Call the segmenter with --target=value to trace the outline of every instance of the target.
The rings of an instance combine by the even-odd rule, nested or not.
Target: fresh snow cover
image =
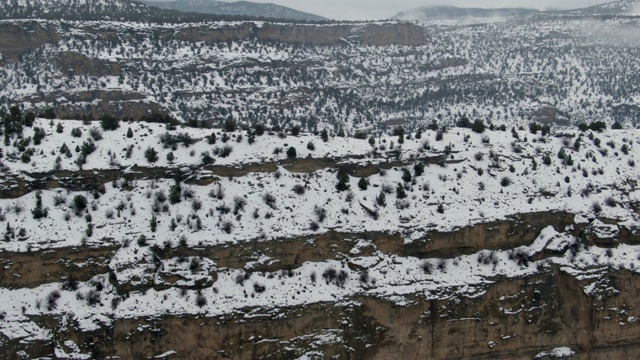
[[[117,248],[108,265],[118,285],[133,288],[125,299],[118,295],[107,273],[78,284],[78,290],[64,290],[62,283],[47,283],[34,288],[0,289],[0,302],[5,305],[0,331],[11,339],[51,339],[51,334],[28,317],[52,313],[74,323],[87,332],[117,319],[180,314],[211,316],[243,313],[243,309],[260,308],[259,313],[277,315],[284,307],[323,302],[347,301],[357,295],[376,296],[407,305],[407,295],[418,294],[427,299],[441,299],[456,293],[472,298],[480,296],[499,278],[516,279],[534,274],[553,265],[585,282],[583,292],[595,296],[617,291],[603,279],[607,268],[639,272],[640,246],[621,244],[611,248],[588,246],[575,253],[567,249],[579,241],[564,229],[545,228],[530,245],[500,250],[486,250],[449,259],[421,259],[382,253],[372,242],[353,234],[352,249],[334,259],[306,263],[290,271],[250,271],[275,260],[256,251],[244,268],[223,268],[210,259],[193,256],[158,260],[153,248],[225,246],[253,241],[274,241],[304,236],[313,242],[315,236],[333,231],[355,234],[371,231],[401,234],[407,244],[435,231],[449,231],[474,224],[506,219],[518,213],[563,211],[575,215],[576,222],[598,235],[605,224],[598,219],[616,219],[620,226],[636,232],[639,219],[631,204],[639,201],[637,168],[639,133],[633,130],[596,133],[562,130],[545,137],[522,130],[506,131],[487,130],[483,135],[464,128],[450,128],[436,141],[437,133],[428,129],[418,140],[414,133],[400,145],[395,135],[374,136],[374,147],[366,140],[331,136],[325,144],[318,135],[280,136],[268,132],[249,145],[247,132],[236,131],[224,145],[221,130],[180,128],[169,133],[189,133],[197,142],[187,147],[178,144],[173,165],[196,174],[210,174],[210,181],[197,185],[181,184],[190,196],[171,206],[166,199],[175,181],[167,178],[106,182],[103,193],[55,189],[41,190],[43,206],[49,209],[48,217],[36,221],[31,215],[37,192],[0,200],[3,226],[24,234],[0,243],[1,251],[22,252],[79,246]],[[98,172],[107,169],[150,171],[157,166],[170,166],[159,137],[166,132],[165,125],[121,122],[119,130],[105,131],[82,169]],[[15,188],[12,181],[33,179],[43,172],[58,176],[53,170],[62,143],[71,149],[71,159],[62,154],[59,169],[77,171],[75,146],[89,140],[88,130],[100,123],[38,119],[35,124],[47,133],[29,162],[23,163],[11,146],[4,146],[0,181],[4,190]],[[390,169],[370,176],[367,190],[358,189],[358,178],[349,177],[350,191],[337,192],[336,170],[325,164],[314,171],[295,173],[286,169],[287,164],[329,157],[347,166],[374,164],[389,165]],[[234,169],[269,160],[281,165],[276,172],[257,171],[238,177],[215,176],[215,168],[201,168],[199,153],[209,151],[216,164]],[[70,206],[75,195],[85,195],[89,208],[78,216]],[[446,159],[441,165],[427,165],[423,174],[416,177],[414,165],[421,159]],[[299,159],[285,161],[286,155],[272,150],[295,145]],[[142,153],[151,146],[158,151],[159,161],[151,165]],[[232,145],[232,153],[224,159],[214,154],[215,146]],[[332,268],[343,277],[343,285],[322,276]],[[519,264],[513,254],[521,254],[532,259],[541,253],[548,257]],[[194,284],[212,279],[217,276],[211,287],[194,291]],[[405,184],[407,198],[397,199],[396,185]],[[386,206],[377,205],[375,200],[387,186]],[[205,136],[217,132],[217,144],[208,144]],[[294,185],[305,185],[305,194],[299,195],[292,191]],[[270,207],[264,200],[265,194],[272,194],[276,202]],[[87,236],[87,214],[91,214],[92,234]],[[155,212],[158,230],[152,233],[150,223]],[[48,299],[56,290],[60,296],[51,307]],[[73,127],[81,129],[81,138],[70,136]],[[64,204],[54,205],[54,196],[65,198]],[[231,214],[240,197],[244,206]],[[130,157],[125,157],[128,143],[134,147]],[[364,207],[378,212],[377,219],[368,214]],[[326,218],[319,220],[318,209],[325,209]],[[180,279],[167,288],[166,278]],[[32,129],[26,128],[24,138],[34,135]],[[63,133],[56,133],[57,123],[63,124]],[[125,136],[130,127],[134,135],[130,140]],[[306,147],[309,142],[316,144],[313,152]],[[317,231],[310,227],[312,220],[318,223]],[[413,179],[402,179],[408,172]],[[504,307],[505,312],[520,311]]]
[[[193,200],[187,199],[158,214],[158,231],[154,235],[148,231],[154,200],[161,193],[167,196],[174,181],[169,179],[134,181],[134,191],[122,191],[119,181],[105,185],[105,194],[96,199],[89,193],[54,189],[42,191],[43,206],[49,208],[49,217],[36,221],[23,213],[34,208],[35,191],[17,199],[0,199],[4,215],[12,229],[27,229],[28,235],[24,241],[0,242],[0,248],[9,251],[76,246],[84,243],[117,245],[145,233],[152,244],[175,243],[184,234],[189,244],[218,245],[261,237],[265,240],[315,234],[308,226],[316,217],[314,206],[326,209],[326,220],[320,223],[320,233],[332,230],[347,232],[377,231],[402,233],[406,242],[414,241],[430,231],[448,231],[471,224],[502,219],[519,213],[565,211],[593,219],[595,203],[602,208],[599,216],[616,219],[632,230],[638,223],[638,215],[626,208],[626,203],[640,201],[640,193],[636,188],[638,173],[635,163],[640,161],[640,155],[632,149],[640,142],[640,131],[607,131],[594,136],[602,141],[599,148],[586,136],[582,136],[580,151],[571,150],[580,133],[568,130],[546,138],[517,130],[520,138],[528,141],[515,141],[510,131],[489,131],[487,135],[476,134],[468,129],[450,128],[441,141],[435,141],[436,132],[426,130],[421,139],[406,140],[400,148],[395,137],[384,135],[375,139],[377,151],[366,140],[332,137],[326,144],[317,136],[307,134],[282,138],[267,134],[256,138],[256,144],[248,145],[246,132],[235,132],[226,144],[221,143],[221,130],[179,129],[172,134],[187,133],[199,141],[187,148],[179,144],[175,150],[163,148],[158,139],[166,131],[161,124],[122,123],[118,131],[104,131],[102,140],[95,141],[96,151],[88,156],[83,170],[123,169],[125,173],[135,171],[132,167],[180,167],[193,178],[212,176],[215,182],[206,186],[182,186],[193,190]],[[357,187],[358,178],[349,177],[353,200],[346,202],[348,192],[336,192],[336,169],[326,168],[310,173],[291,173],[281,166],[276,179],[272,173],[256,172],[240,177],[219,177],[201,166],[201,152],[209,152],[217,165],[236,167],[269,161],[284,165],[287,148],[295,147],[299,158],[334,158],[347,164],[383,164],[400,159],[408,164],[368,177],[370,185],[364,192]],[[88,129],[99,124],[84,125],[75,121],[53,121],[53,125],[40,118],[35,125],[45,129],[47,135],[40,146],[50,150],[35,153],[30,163],[23,163],[10,147],[4,147],[4,172],[0,179],[30,179],[32,174],[52,171],[59,157],[61,170],[77,170],[75,147],[89,141]],[[450,164],[426,166],[425,173],[406,184],[408,198],[396,199],[396,185],[402,183],[403,168],[414,174],[413,165],[418,158],[435,158],[448,151]],[[90,199],[94,226],[92,238],[83,240],[86,223],[85,218],[72,215],[70,200],[79,193]],[[239,220],[219,212],[220,205],[234,207],[235,196],[244,197],[246,204]],[[386,207],[379,207],[379,219],[372,218],[363,208],[376,209],[376,198],[384,187],[390,187]],[[159,160],[151,165],[145,158],[144,151],[151,147],[157,149]],[[591,226],[602,236],[611,236],[616,230],[596,223]],[[215,157],[215,149],[226,145],[233,147],[227,158]],[[557,155],[562,148],[573,160],[573,166],[565,165]],[[298,184],[307,184],[305,195],[295,195],[291,189]],[[275,197],[275,210],[264,203],[263,196],[269,193]],[[219,186],[227,196],[221,200],[210,198]],[[214,131],[218,139],[215,145],[209,145],[205,137]],[[57,151],[65,143],[73,156],[68,158]],[[65,197],[67,205],[53,206],[54,196]],[[75,127],[82,130],[81,138],[70,137],[70,130]],[[12,189],[18,185],[11,182],[0,183],[0,189]],[[228,233],[220,227],[226,221],[232,222],[233,229]],[[171,151],[176,155],[173,166],[165,157]],[[134,145],[130,158],[126,158],[127,144]],[[176,230],[170,232],[171,218],[177,220]],[[126,139],[127,128],[133,129],[134,138]],[[56,132],[57,123],[63,124],[63,134]],[[545,165],[542,158],[549,155],[552,164]],[[624,145],[631,149],[626,156],[620,149]],[[26,128],[25,137],[32,136],[34,130]],[[201,210],[193,211],[194,202],[201,204]],[[306,149],[309,142],[315,144],[315,151]],[[606,206],[611,199],[620,206]],[[276,148],[283,149],[281,154],[273,154]],[[194,228],[199,217],[201,229]],[[502,187],[505,178],[511,183]]]
[[[548,351],[546,351],[538,353],[535,357],[536,359],[546,357],[564,358],[573,356],[576,354],[575,353],[571,348],[567,347],[558,347]]]

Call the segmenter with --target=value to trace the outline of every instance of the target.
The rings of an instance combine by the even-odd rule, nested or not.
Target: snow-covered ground
[[[359,249],[375,245],[364,239],[354,242],[355,249],[339,260],[307,262],[293,271],[249,272],[250,264],[244,269],[219,268],[213,259],[193,257],[158,260],[152,247],[197,247],[240,243],[253,240],[266,241],[325,233],[331,230],[348,233],[375,231],[401,234],[407,244],[434,231],[446,231],[521,213],[563,211],[576,214],[576,223],[590,222],[593,232],[604,238],[617,236],[618,227],[593,219],[616,219],[619,224],[635,230],[640,220],[633,207],[640,199],[637,187],[640,132],[633,130],[609,130],[602,133],[567,130],[544,136],[524,130],[490,131],[479,134],[465,128],[450,128],[436,141],[437,133],[430,130],[408,136],[400,146],[398,136],[374,136],[374,144],[354,138],[330,137],[326,143],[316,134],[282,137],[268,132],[249,145],[247,132],[235,131],[223,145],[221,130],[180,128],[169,133],[187,133],[196,141],[188,147],[178,144],[175,150],[161,146],[160,136],[167,131],[162,124],[122,123],[116,131],[104,131],[82,169],[96,170],[145,166],[196,166],[201,164],[201,153],[208,151],[218,165],[236,167],[252,163],[283,160],[288,147],[295,146],[299,158],[340,158],[347,163],[378,164],[399,158],[408,165],[369,176],[367,190],[359,189],[359,178],[347,177],[349,190],[337,191],[337,170],[329,168],[306,173],[291,173],[281,166],[277,172],[255,172],[244,176],[221,178],[207,186],[181,184],[182,196],[177,204],[169,200],[175,181],[168,179],[106,183],[104,193],[50,189],[0,201],[1,226],[9,234],[0,244],[1,251],[22,252],[74,246],[119,246],[108,265],[119,283],[135,286],[153,283],[162,286],[164,277],[178,276],[181,280],[166,290],[131,291],[127,298],[121,298],[105,273],[79,284],[49,283],[30,289],[0,289],[3,317],[0,330],[9,339],[50,339],[52,334],[28,318],[33,314],[58,314],[77,321],[87,331],[117,319],[165,314],[223,315],[248,307],[274,308],[345,299],[361,294],[391,299],[401,304],[408,293],[436,299],[450,289],[466,296],[480,296],[496,278],[516,278],[531,275],[553,264],[575,276],[588,273],[594,282],[582,289],[589,294],[596,290],[600,270],[610,268],[639,272],[640,246],[621,244],[611,249],[590,246],[574,254],[566,249],[579,241],[563,229],[546,228],[531,245],[509,250],[479,252],[450,259],[421,259],[374,251],[372,255],[360,256]],[[35,150],[30,162],[23,162],[15,147],[2,145],[4,178],[29,178],[30,174],[51,171],[59,155],[61,170],[77,170],[75,147],[89,140],[89,129],[100,124],[38,119],[35,126],[43,128],[47,135],[40,145],[28,145]],[[416,174],[416,159],[446,155],[449,163],[425,166],[424,174]],[[547,250],[559,255],[524,263],[514,260],[514,252],[533,258]],[[39,193],[48,216],[35,220],[31,214]],[[218,278],[202,290],[189,290],[196,282],[209,280],[214,272]],[[157,149],[159,161],[150,164],[143,154],[147,148]],[[218,157],[213,150],[228,144],[234,148],[228,157]],[[87,197],[86,210],[73,208],[76,195]],[[59,154],[63,143],[70,149],[71,157]],[[209,144],[206,138],[215,131],[217,144]],[[73,127],[81,130],[81,137],[71,137]],[[23,137],[34,136],[33,129],[27,128]],[[175,155],[172,164],[165,158],[170,151]],[[351,270],[348,261],[365,270]],[[129,159],[125,155],[130,145],[134,146]],[[385,206],[376,200],[385,193]],[[299,184],[305,193],[292,191]],[[270,261],[256,254],[255,261]],[[274,148],[282,148],[284,153],[274,154]],[[312,152],[306,145],[311,142],[316,146]],[[405,198],[398,189],[400,185],[406,190]],[[62,123],[62,134],[55,130]],[[133,137],[126,137],[130,127]]]
[[[359,179],[349,176],[349,191],[337,191],[336,168],[300,174],[281,168],[275,173],[252,173],[241,177],[223,178],[207,186],[181,186],[189,195],[173,205],[166,200],[175,181],[168,179],[135,181],[132,192],[121,189],[122,181],[106,184],[104,195],[55,189],[42,191],[43,207],[49,208],[49,217],[36,221],[28,214],[35,207],[35,191],[17,199],[0,199],[6,223],[13,229],[26,229],[28,240],[0,243],[2,250],[22,251],[35,248],[64,247],[107,238],[118,244],[131,239],[134,234],[146,234],[157,243],[174,242],[184,234],[191,244],[215,245],[258,238],[275,239],[335,230],[347,232],[377,231],[402,233],[408,243],[432,231],[445,231],[475,223],[497,220],[519,213],[561,211],[592,217],[597,215],[633,225],[638,221],[637,214],[629,209],[640,197],[637,187],[639,155],[635,149],[639,145],[640,132],[615,130],[593,134],[568,131],[544,137],[517,130],[518,141],[511,131],[488,131],[481,135],[464,128],[450,128],[438,142],[434,131],[425,131],[419,140],[412,136],[399,146],[397,136],[376,136],[373,148],[367,140],[332,137],[325,144],[319,136],[307,134],[282,138],[274,134],[259,136],[251,146],[244,131],[233,133],[224,145],[220,139],[223,133],[217,129],[217,144],[209,144],[205,137],[213,130],[183,128],[170,133],[186,133],[199,141],[188,147],[178,144],[176,150],[162,148],[159,137],[167,131],[160,124],[122,123],[118,131],[104,131],[103,139],[95,142],[96,150],[86,158],[85,170],[141,167],[201,165],[201,153],[208,152],[218,165],[232,166],[285,159],[288,147],[295,147],[298,157],[339,158],[361,155],[362,159],[350,160],[358,164],[380,164],[396,158],[393,148],[408,165],[369,176],[367,190],[358,188]],[[98,123],[87,125],[72,121],[60,121],[64,127],[62,135],[55,131],[57,121],[38,120],[36,124],[44,128],[48,135],[35,150],[30,162],[25,164],[12,146],[3,148],[5,173],[28,178],[25,174],[52,171],[58,157],[62,170],[77,170],[75,147],[89,140],[88,128],[99,127]],[[413,159],[439,156],[448,152],[449,164],[425,166],[424,174],[416,176]],[[88,209],[76,217],[72,208],[72,200],[77,194],[88,198]],[[149,147],[157,150],[158,162],[149,163],[144,154]],[[86,240],[86,213],[92,214],[93,235]],[[215,156],[215,149],[227,145],[233,148],[228,157]],[[316,232],[309,223],[318,220],[318,208],[327,214]],[[157,233],[151,234],[149,225],[154,211],[157,215]],[[56,151],[64,144],[71,150],[69,158]],[[81,138],[70,137],[71,128],[81,128]],[[406,189],[406,198],[398,198],[397,189],[399,185]],[[386,206],[381,206],[377,199],[384,189]],[[304,194],[295,194],[294,185],[304,186]],[[379,210],[377,219],[362,207]],[[274,203],[269,206],[263,197],[273,195]],[[171,151],[176,158],[171,165],[166,158]],[[54,205],[55,197],[65,199],[64,204]],[[125,136],[130,127],[134,135],[130,139]],[[129,159],[125,155],[130,146],[134,146]],[[316,147],[312,152],[306,147],[310,142]],[[281,154],[273,154],[276,148],[283,149]],[[243,208],[232,214],[240,202]],[[32,129],[26,129],[25,137],[30,136]],[[232,228],[222,228],[228,221]],[[562,151],[565,160],[558,158]]]

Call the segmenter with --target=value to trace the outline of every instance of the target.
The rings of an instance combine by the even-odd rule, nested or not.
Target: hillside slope
[[[538,11],[532,9],[520,8],[498,8],[494,9],[480,8],[462,8],[451,6],[432,6],[428,7],[424,7],[403,11],[392,17],[392,19],[403,20],[431,21],[436,20],[447,20],[471,18],[502,18],[537,13]]]
[[[173,130],[157,123],[121,122],[116,130],[102,131],[98,122],[38,119],[23,129],[23,141],[10,134],[9,145],[0,145],[3,155],[0,176],[0,224],[5,231],[0,242],[1,284],[0,357],[117,357],[128,359],[162,356],[180,360],[219,354],[220,358],[340,357],[450,359],[464,357],[523,359],[573,353],[583,359],[596,354],[621,359],[633,352],[639,330],[636,289],[639,283],[640,232],[638,173],[640,134],[635,130],[584,131],[488,130],[479,134],[467,128],[449,128],[413,134],[357,139],[318,135],[233,130],[180,128]],[[23,118],[15,110],[12,119]]]
[[[143,3],[161,8],[189,12],[215,14],[260,17],[279,19],[302,20],[321,21],[326,19],[320,16],[295,10],[290,8],[270,3],[265,4],[246,1],[229,2],[205,0],[177,0],[175,1],[143,1]]]

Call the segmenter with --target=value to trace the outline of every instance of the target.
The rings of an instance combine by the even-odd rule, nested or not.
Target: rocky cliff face
[[[315,46],[323,46],[345,44],[352,42],[378,46],[398,45],[413,46],[426,45],[427,37],[423,28],[409,23],[399,23],[379,25],[375,24],[339,25],[310,25],[265,23],[259,25],[252,23],[245,23],[238,26],[231,26],[219,28],[190,28],[177,32],[176,37],[181,40],[195,42],[201,41],[212,42],[220,42],[249,40],[254,38],[261,41],[290,44],[297,44]]]
[[[30,356],[48,356],[53,353],[72,353],[80,349],[96,358],[114,356],[124,359],[136,359],[164,355],[172,359],[273,359],[296,358],[305,353],[311,358],[372,359],[556,359],[553,349],[569,346],[577,359],[634,359],[638,348],[640,301],[636,294],[640,286],[640,276],[627,270],[596,268],[589,277],[574,276],[560,266],[541,261],[534,272],[519,278],[497,277],[464,295],[466,284],[444,288],[436,295],[419,292],[397,298],[356,295],[334,302],[323,302],[291,307],[275,307],[245,308],[222,316],[164,315],[151,317],[117,318],[109,325],[100,325],[87,332],[75,319],[41,316],[31,319],[56,334],[52,341],[10,341],[0,338],[3,345],[0,355],[7,359],[26,352]],[[358,236],[372,239],[371,247],[392,255],[407,256],[408,251],[428,259],[429,247],[437,246],[440,256],[447,252],[452,260],[459,256],[461,244],[468,244],[468,252],[481,247],[509,249],[532,241],[545,225],[561,227],[571,223],[569,214],[522,214],[508,221],[473,226],[450,233],[432,233],[425,244],[403,249],[402,240],[394,235],[374,234],[330,234],[309,239],[292,239],[224,248],[154,249],[159,259],[202,257],[214,260],[222,268],[247,268],[251,253],[259,252],[275,260],[266,267],[250,268],[252,272],[275,272],[294,269],[298,263],[320,261],[354,253],[358,241],[350,240]],[[146,291],[154,287],[142,288],[119,283],[117,274],[106,265],[116,249],[103,248],[94,250],[64,249],[18,254],[2,253],[2,282],[4,287],[17,288],[32,287],[69,278],[84,281],[97,274],[107,272],[117,291],[125,295],[132,291]],[[359,247],[360,255],[366,256],[372,252]],[[196,287],[210,287],[215,279],[210,283],[200,283]],[[586,234],[584,225],[575,233]],[[626,239],[638,243],[637,235]],[[546,252],[541,258],[557,256]],[[353,265],[359,261],[352,255]]]
[[[20,55],[37,48],[47,43],[54,43],[58,41],[62,38],[56,30],[54,25],[50,24],[43,24],[33,21],[16,24],[5,22],[0,23],[0,53],[13,57]]]

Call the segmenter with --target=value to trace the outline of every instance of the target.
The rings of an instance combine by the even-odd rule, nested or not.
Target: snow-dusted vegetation
[[[628,357],[637,342],[640,303],[635,293],[640,279],[640,219],[638,101],[638,19],[625,12],[636,3],[627,0],[575,12],[518,12],[515,17],[475,20],[472,26],[451,18],[412,23],[393,22],[300,24],[208,18],[197,14],[180,14],[125,1],[64,0],[65,8],[46,0],[9,0],[0,15],[0,95],[0,221],[0,357],[81,359],[302,358],[498,358]]]
[[[594,123],[581,130],[554,130],[533,124],[526,128],[490,129],[479,122],[460,121],[460,127],[441,127],[410,133],[400,130],[361,139],[287,131],[237,130],[231,124],[219,129],[168,128],[165,124],[133,122],[90,122],[37,119],[23,130],[22,139],[9,135],[9,145],[2,145],[4,192],[40,173],[49,173],[51,180],[80,169],[101,172],[121,169],[123,177],[83,191],[50,188],[36,189],[20,197],[0,199],[3,231],[2,251],[17,253],[74,248],[115,249],[108,263],[111,281],[105,273],[84,281],[68,280],[26,288],[0,289],[1,300],[7,305],[2,331],[8,338],[45,339],[52,335],[28,319],[31,314],[58,314],[74,320],[86,332],[120,318],[183,314],[218,316],[247,307],[282,307],[345,299],[360,293],[405,302],[403,294],[422,294],[426,299],[442,297],[443,291],[454,289],[466,296],[479,296],[496,277],[517,278],[535,274],[555,264],[574,276],[609,267],[636,272],[640,246],[614,243],[621,231],[638,231],[637,148],[640,144],[640,134],[634,130],[602,130],[602,124]],[[434,232],[444,233],[478,224],[502,221],[521,213],[573,213],[573,225],[563,228],[547,227],[532,244],[509,249],[481,250],[449,258],[405,256],[380,251],[366,234],[398,234],[407,247]],[[331,233],[343,234],[348,244],[346,253],[275,270],[267,270],[282,261],[258,250],[236,265],[224,267],[198,249],[221,248],[255,242],[275,245],[304,236],[312,247],[315,239]],[[215,176],[219,168],[237,169],[270,161],[276,168],[239,175]],[[614,239],[613,247],[587,246],[576,236],[575,226],[600,239]],[[305,171],[289,172],[286,166],[334,159],[336,163]],[[155,178],[154,172],[166,167],[182,168],[185,176]],[[584,287],[584,293],[598,292],[599,276]],[[126,174],[145,171],[148,177],[130,181]],[[193,254],[157,258],[192,248]],[[353,176],[359,169],[374,168],[368,176]],[[29,141],[40,133],[39,145]],[[616,219],[608,225],[596,219]],[[538,257],[550,250],[555,256]]]

